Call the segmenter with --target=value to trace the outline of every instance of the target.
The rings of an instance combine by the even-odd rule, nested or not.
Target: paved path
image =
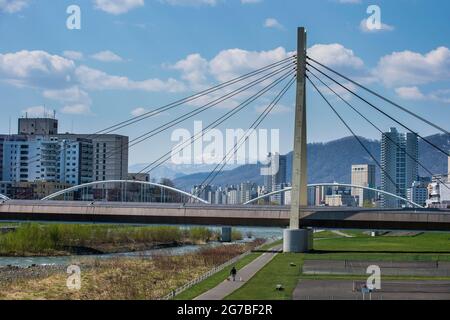
[[[354,236],[347,234],[338,230],[332,230],[332,232],[336,234],[347,238],[350,238],[354,237]]]
[[[273,259],[278,252],[280,252],[282,245],[270,249],[270,252],[266,252],[261,255],[250,263],[238,271],[235,282],[227,280],[224,281],[217,286],[195,298],[194,300],[221,300],[232,293],[243,285],[249,280],[260,270],[269,262]],[[242,278],[242,281],[239,280]]]

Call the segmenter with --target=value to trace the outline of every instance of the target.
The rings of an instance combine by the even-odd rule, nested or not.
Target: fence
[[[277,238],[271,238],[259,246],[251,250],[247,251],[242,254],[231,259],[219,266],[215,267],[199,277],[190,281],[182,286],[172,291],[172,292],[161,298],[161,300],[167,300],[172,299],[184,291],[199,283],[215,274],[215,273],[219,272],[240,260],[248,255],[254,251],[259,250],[264,246],[269,245],[279,239]]]

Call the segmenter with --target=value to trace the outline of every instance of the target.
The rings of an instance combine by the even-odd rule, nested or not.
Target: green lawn
[[[279,254],[251,279],[239,289],[225,299],[248,300],[246,299],[268,300],[291,299],[292,293],[300,279],[361,279],[357,276],[315,275],[314,276],[302,275],[301,269],[304,259],[350,260],[407,261],[450,261],[450,233],[425,233],[414,236],[392,237],[387,236],[371,237],[355,232],[356,237],[350,238],[316,239],[314,243],[315,252],[304,254]],[[386,279],[412,279],[419,280],[423,279],[446,280],[450,278],[401,276],[403,277],[386,277]],[[283,292],[276,290],[276,284],[282,284],[284,288]],[[291,262],[296,265],[291,267]]]
[[[397,237],[385,236],[372,237],[362,236],[351,238],[321,239],[320,241],[315,241],[314,246],[315,253],[305,255],[305,259],[347,260],[359,260],[400,261],[450,261],[450,233],[423,233],[415,236],[401,236]]]
[[[301,268],[304,256],[303,254],[279,254],[268,264],[251,279],[240,288],[226,298],[225,300],[246,300],[250,299],[261,300],[286,300],[291,299],[292,293],[298,282],[298,280],[301,274]],[[279,291],[275,289],[278,284],[283,284],[284,290]],[[290,266],[292,262],[294,265]]]
[[[191,300],[203,293],[213,288],[225,280],[229,275],[229,268],[225,268],[225,269],[215,274],[201,282],[186,290],[180,294],[175,297],[175,300]],[[238,270],[241,269],[261,255],[263,253],[257,252],[248,255],[243,258],[236,263],[236,267]],[[260,250],[266,250],[276,246],[282,243],[282,240],[279,240],[272,243],[262,246]]]

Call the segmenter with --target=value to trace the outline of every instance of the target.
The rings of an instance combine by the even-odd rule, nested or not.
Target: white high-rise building
[[[20,139],[5,141],[3,144],[3,176],[4,180],[14,182],[57,182],[75,185],[92,182],[92,145],[91,141],[78,139],[74,141],[65,140],[61,141],[54,137],[33,135],[25,136]]]
[[[407,194],[407,190],[418,177],[418,166],[417,162],[418,156],[418,141],[417,134],[411,133],[399,133],[395,128],[391,128],[389,132],[383,133],[381,144],[381,168],[382,166],[381,178],[382,190],[406,198]],[[396,208],[402,206],[402,201],[386,195],[381,195],[382,207],[389,208]]]

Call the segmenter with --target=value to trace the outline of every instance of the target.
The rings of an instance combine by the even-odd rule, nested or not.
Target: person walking
[[[235,267],[234,265],[230,272],[230,274],[232,278],[233,281],[235,281],[237,273],[237,269]]]

